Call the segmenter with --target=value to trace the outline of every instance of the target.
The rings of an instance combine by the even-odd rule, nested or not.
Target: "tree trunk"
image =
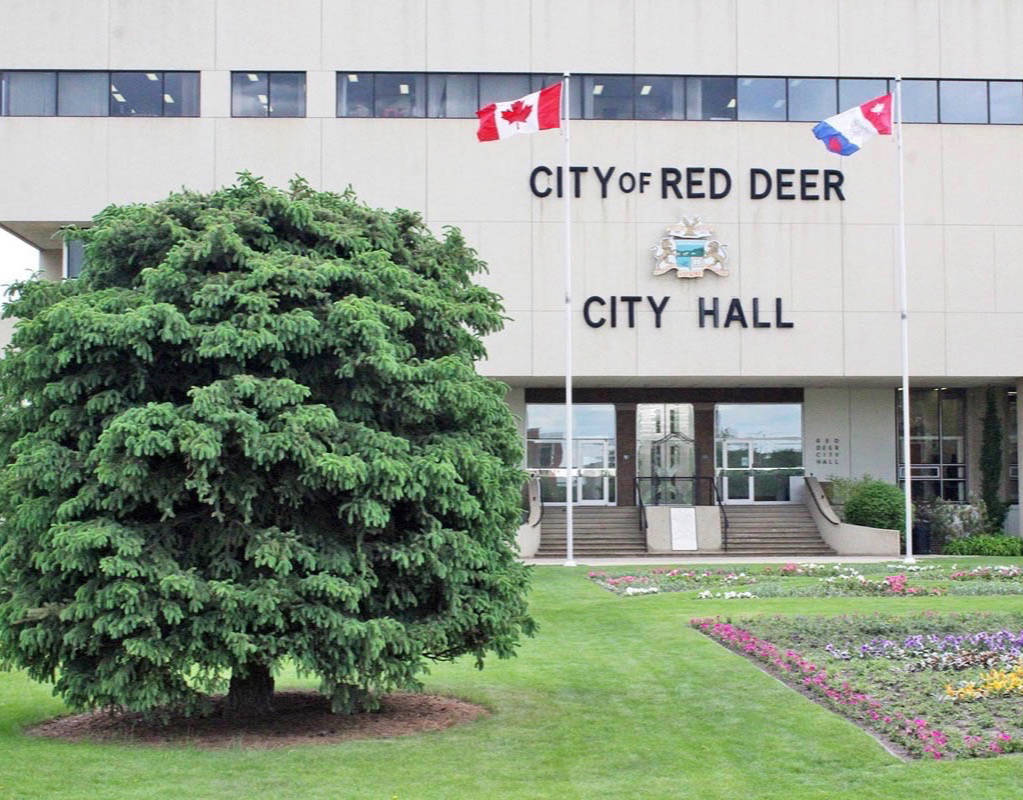
[[[268,665],[250,662],[233,670],[226,702],[226,713],[233,716],[261,716],[273,713],[272,700],[274,689],[274,681]]]

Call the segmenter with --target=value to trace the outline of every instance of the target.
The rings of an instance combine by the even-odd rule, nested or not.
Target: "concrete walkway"
[[[681,553],[673,556],[650,556],[635,558],[615,558],[581,557],[575,560],[577,566],[620,566],[625,565],[641,567],[668,565],[690,565],[697,566],[723,564],[760,564],[811,563],[819,564],[842,563],[896,563],[902,561],[901,557],[867,556],[776,557],[746,557],[721,555],[701,556]],[[564,566],[564,558],[528,558],[523,560],[526,564],[540,566]],[[919,561],[955,561],[955,556],[922,556]]]

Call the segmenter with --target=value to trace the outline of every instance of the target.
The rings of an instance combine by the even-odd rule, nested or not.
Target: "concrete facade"
[[[150,201],[182,186],[204,191],[229,183],[243,168],[280,185],[298,173],[317,187],[339,191],[351,184],[370,205],[419,209],[433,228],[457,224],[491,267],[481,280],[503,296],[510,323],[491,339],[482,371],[511,384],[510,403],[525,430],[526,389],[558,386],[563,378],[563,201],[529,190],[533,168],[562,164],[562,140],[555,132],[477,145],[474,119],[337,118],[335,74],[351,71],[548,72],[836,77],[1023,78],[1023,4],[1004,0],[537,0],[515,4],[490,0],[174,0],[7,0],[0,35],[1,70],[199,70],[202,112],[198,118],[0,117],[0,224],[41,248],[45,272],[55,278],[60,251],[52,235],[61,224],[86,221],[107,204]],[[573,205],[575,384],[590,388],[798,387],[803,393],[803,457],[806,474],[895,478],[895,392],[900,372],[895,141],[884,136],[848,160],[828,153],[810,133],[811,122],[572,120],[572,164],[588,167]],[[1019,125],[912,124],[904,127],[911,375],[913,388],[968,388],[968,487],[978,487],[979,401],[987,384],[1019,391],[1023,362],[1023,130]],[[729,275],[686,280],[653,275],[652,246],[682,215],[699,215],[728,249]],[[231,117],[232,70],[303,70],[307,80],[305,118],[247,119]],[[844,200],[751,198],[751,169],[776,170],[841,170]],[[721,199],[662,197],[662,169],[726,169],[734,183]],[[777,300],[790,327],[714,327],[698,313],[701,298],[727,305],[737,297],[748,317],[755,298],[771,323]],[[587,325],[582,309],[588,297],[640,296],[633,326]],[[648,190],[627,192],[612,183],[605,198],[594,170],[652,174]],[[687,39],[684,58],[663,37],[680,22],[701,34]],[[837,463],[818,463],[816,444],[819,438],[840,440]],[[646,297],[669,298],[658,327]]]

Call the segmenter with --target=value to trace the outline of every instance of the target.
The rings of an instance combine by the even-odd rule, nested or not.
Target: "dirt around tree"
[[[349,714],[331,714],[327,698],[315,692],[285,691],[274,694],[274,714],[242,718],[221,713],[225,701],[223,697],[216,698],[214,714],[204,718],[172,716],[167,724],[146,720],[138,713],[113,714],[97,711],[55,718],[28,728],[27,734],[63,740],[152,745],[183,745],[206,749],[233,747],[260,749],[330,743],[355,739],[390,738],[443,729],[472,721],[488,713],[483,707],[453,697],[408,693],[394,693],[383,697],[379,712]]]

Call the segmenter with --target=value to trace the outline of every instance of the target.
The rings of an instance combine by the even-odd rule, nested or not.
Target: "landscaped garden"
[[[69,743],[27,736],[22,729],[66,710],[47,688],[13,672],[0,673],[0,798],[292,797],[297,798],[588,798],[608,796],[639,798],[909,798],[957,795],[998,800],[1018,795],[1021,765],[1016,749],[1022,699],[1013,696],[1012,643],[1023,628],[1023,594],[952,594],[955,586],[1014,584],[1009,570],[974,570],[979,565],[1019,566],[1019,559],[961,558],[922,560],[919,570],[903,571],[907,587],[944,588],[944,594],[914,593],[698,599],[699,592],[756,591],[770,581],[795,588],[840,583],[842,570],[771,565],[771,573],[756,564],[680,570],[724,574],[678,591],[621,597],[587,580],[588,568],[535,568],[530,609],[541,627],[512,660],[489,662],[481,673],[468,658],[437,666],[426,678],[426,691],[469,699],[491,711],[474,722],[416,736],[262,750]],[[792,668],[788,671],[739,655],[721,640],[733,632],[776,646]],[[899,738],[871,724],[870,711],[897,719],[900,713],[929,739]],[[852,566],[870,582],[899,574],[885,564]],[[316,682],[287,673],[277,677],[280,690],[312,686]],[[691,625],[693,618],[728,625],[716,636]],[[802,683],[823,673],[836,698]],[[869,687],[831,682],[840,675],[869,677]],[[777,681],[775,675],[801,685],[798,691]],[[1005,674],[987,683],[983,677],[996,669]],[[923,749],[928,744],[942,751],[940,760]],[[859,717],[846,713],[850,705],[865,709]],[[804,672],[799,659],[822,668]],[[907,710],[920,700],[921,714]]]

